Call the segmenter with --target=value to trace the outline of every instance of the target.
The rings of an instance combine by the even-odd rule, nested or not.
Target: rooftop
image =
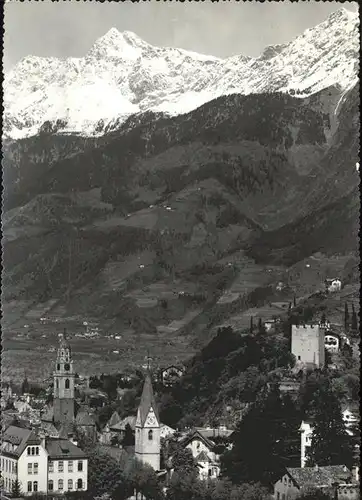
[[[287,468],[288,473],[300,488],[307,485],[320,486],[331,486],[335,482],[346,482],[352,475],[348,468],[343,465],[338,465],[336,466],[305,467],[303,468]]]
[[[48,438],[46,441],[46,449],[48,453],[50,458],[55,459],[73,459],[77,458],[82,459],[86,458],[86,454],[82,450],[66,439]]]

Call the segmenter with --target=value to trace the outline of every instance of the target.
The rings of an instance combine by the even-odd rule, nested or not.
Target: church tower
[[[137,459],[144,463],[148,464],[156,471],[160,471],[160,422],[157,407],[155,401],[150,374],[147,372],[140,403],[137,414],[135,429],[135,455]]]
[[[75,374],[73,368],[73,362],[71,358],[71,350],[69,345],[66,340],[65,333],[59,335],[59,346],[57,354],[56,364],[54,374],[54,390],[53,395],[54,399],[53,404],[54,423],[69,423],[73,422],[75,414],[74,388],[75,382]]]

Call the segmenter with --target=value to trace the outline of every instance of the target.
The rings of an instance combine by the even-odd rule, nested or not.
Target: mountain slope
[[[8,136],[15,138],[36,134],[46,121],[59,129],[86,134],[99,134],[108,125],[114,126],[133,114],[149,110],[171,114],[185,113],[221,95],[238,92],[243,94],[281,91],[307,95],[336,84],[344,91],[355,79],[358,73],[358,15],[342,9],[330,15],[326,21],[311,29],[287,44],[268,48],[256,59],[243,56],[234,56],[223,60],[178,49],[154,47],[130,32],[120,33],[114,28],[97,41],[85,57],[62,60],[54,58],[27,57],[21,61],[6,75],[4,88],[5,100],[4,132]]]
[[[81,144],[78,152],[74,148],[79,138],[50,134],[20,141],[26,151],[33,151],[33,163],[24,164],[21,149],[11,156],[5,155],[5,178],[14,169],[18,178],[13,193],[8,193],[8,210],[4,216],[4,297],[9,300],[21,297],[41,302],[52,299],[65,306],[64,315],[117,316],[120,327],[143,331],[146,323],[151,331],[182,319],[190,310],[197,314],[204,310],[210,310],[245,265],[244,257],[229,267],[230,256],[245,251],[263,268],[274,261],[283,266],[291,264],[319,250],[351,252],[356,248],[354,237],[339,244],[339,233],[355,231],[358,202],[355,165],[358,155],[357,97],[359,88],[355,87],[347,93],[336,117],[336,132],[330,136],[330,110],[325,107],[325,94],[320,92],[319,99],[298,99],[285,94],[235,95],[222,97],[186,115],[172,118],[149,116],[98,139],[88,139],[88,145]],[[196,279],[201,286],[192,289],[191,296],[180,299],[176,295]],[[163,309],[159,301],[165,291],[172,295],[167,311]],[[53,141],[55,154],[50,166],[43,152],[43,143],[49,152]],[[269,281],[256,279],[262,287],[278,278],[271,275]],[[26,168],[35,169],[39,175],[27,175]],[[151,305],[144,308],[139,306],[143,299]],[[152,292],[161,286],[163,293]],[[342,155],[348,145],[348,156]]]

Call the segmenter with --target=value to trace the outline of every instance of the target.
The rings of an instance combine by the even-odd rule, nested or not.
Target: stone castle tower
[[[325,327],[317,324],[313,325],[303,324],[305,325],[292,325],[291,353],[295,356],[297,363],[301,363],[308,368],[322,368],[325,363]]]
[[[140,403],[137,414],[135,429],[135,457],[142,462],[148,464],[156,471],[160,471],[160,421],[157,408],[155,401],[150,374],[147,373],[145,380]]]
[[[54,423],[69,423],[73,422],[75,414],[75,402],[74,398],[75,376],[71,354],[71,350],[64,333],[59,335],[59,346],[57,354],[55,370],[53,374],[54,380],[53,407]]]

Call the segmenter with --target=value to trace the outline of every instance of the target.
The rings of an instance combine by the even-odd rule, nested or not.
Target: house
[[[342,286],[342,281],[338,278],[329,278],[325,280],[325,283],[326,291],[331,292],[336,292],[341,290]]]
[[[4,489],[5,493],[11,493],[15,481],[19,482],[23,495],[31,495],[37,492],[48,494],[56,493],[60,494],[70,491],[87,491],[88,460],[86,454],[67,439],[51,438],[40,435],[31,430],[10,425],[3,434],[1,449],[1,469],[4,482]]]
[[[357,427],[359,425],[360,419],[359,410],[359,406],[353,403],[353,402],[351,403],[347,403],[346,405],[342,406],[342,412],[343,420],[345,424],[347,432],[351,435],[353,435],[353,429]]]
[[[332,353],[336,353],[340,350],[341,346],[341,340],[338,334],[333,333],[331,332],[327,332],[325,336],[325,349]]]
[[[288,394],[292,397],[297,397],[299,393],[300,386],[300,382],[299,382],[295,380],[291,379],[284,377],[286,378],[282,378],[279,384],[279,389],[282,394]]]
[[[325,344],[324,340],[325,334],[325,329],[319,325],[307,324],[301,325],[292,325],[291,352],[295,356],[297,364],[303,364],[304,368],[311,369],[322,368],[325,363]]]
[[[176,431],[176,430],[165,424],[161,423],[160,426],[160,438],[167,438],[173,435]]]
[[[169,387],[170,386],[174,385],[184,373],[185,369],[183,367],[179,366],[172,365],[160,371],[160,380],[164,385]]]
[[[274,318],[264,321],[264,323],[265,331],[268,332],[274,331],[276,327],[280,322],[280,318]]]
[[[311,446],[313,431],[313,423],[310,419],[309,421],[302,421],[299,431],[301,435],[301,468],[304,468],[306,464],[307,458],[307,449]]]
[[[351,471],[344,465],[339,465],[335,466],[320,466],[300,468],[287,468],[282,476],[274,485],[274,500],[293,500],[297,498],[305,488],[311,487],[325,490],[327,492],[334,493],[337,487],[338,495],[342,495],[346,498],[353,500],[358,498],[359,490],[358,484],[353,480]]]
[[[191,450],[193,457],[197,463],[199,472],[200,479],[215,478],[219,476],[220,472],[220,463],[219,456],[214,452],[215,442],[204,434],[199,430],[195,430],[181,441],[182,446]]]

